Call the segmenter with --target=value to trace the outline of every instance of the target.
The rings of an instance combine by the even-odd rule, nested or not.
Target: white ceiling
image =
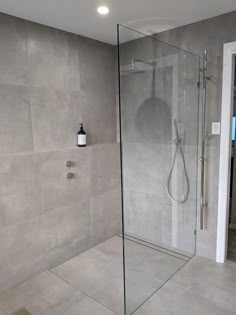
[[[0,11],[6,13],[40,23],[85,36],[112,44],[116,44],[116,24],[119,23],[149,34],[170,28],[183,25],[211,17],[231,11],[236,10],[236,0],[0,0]],[[105,4],[109,6],[110,12],[108,16],[99,16],[96,11],[97,6]]]

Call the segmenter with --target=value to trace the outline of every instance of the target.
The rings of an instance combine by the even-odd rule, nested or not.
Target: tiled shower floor
[[[132,312],[152,294],[151,298],[136,311],[134,315],[168,315],[203,314],[225,315],[236,314],[236,304],[235,300],[236,286],[236,264],[230,263],[223,265],[219,265],[205,258],[196,257],[186,264],[178,258],[153,250],[130,241],[126,241],[127,279],[127,298],[130,312]],[[21,309],[24,315],[23,308],[33,315],[116,315],[123,315],[123,282],[122,259],[122,239],[116,236],[103,243],[64,263],[51,270],[44,272],[5,292],[0,295],[0,315],[10,315]],[[170,280],[166,282],[177,270],[179,270]],[[159,288],[161,289],[154,293]]]

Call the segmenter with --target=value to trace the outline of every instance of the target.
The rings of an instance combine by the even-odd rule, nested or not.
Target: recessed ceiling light
[[[106,6],[101,6],[97,8],[97,12],[102,15],[107,15],[109,12],[109,8]]]

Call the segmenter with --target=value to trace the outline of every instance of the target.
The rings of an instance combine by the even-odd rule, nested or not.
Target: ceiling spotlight
[[[106,6],[101,6],[97,8],[97,12],[102,15],[107,15],[109,12],[109,8]]]

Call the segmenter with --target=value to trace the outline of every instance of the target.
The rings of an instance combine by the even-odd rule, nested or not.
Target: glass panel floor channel
[[[149,243],[138,238],[125,234],[124,242],[125,254],[125,273],[126,295],[126,315],[130,315],[135,313],[137,309],[149,299],[154,294],[173,276],[183,267],[190,258],[184,255],[169,249]]]
[[[73,315],[77,314],[84,315],[124,315],[123,302],[123,273],[122,238],[119,236],[115,236],[104,242],[52,269],[41,273],[26,281],[19,285],[0,294],[0,315],[14,315],[21,311],[27,314],[37,315],[41,314],[48,315]],[[125,240],[126,256],[126,292],[127,314],[133,313],[160,288],[180,269],[184,266],[186,260],[162,252],[127,239]]]

